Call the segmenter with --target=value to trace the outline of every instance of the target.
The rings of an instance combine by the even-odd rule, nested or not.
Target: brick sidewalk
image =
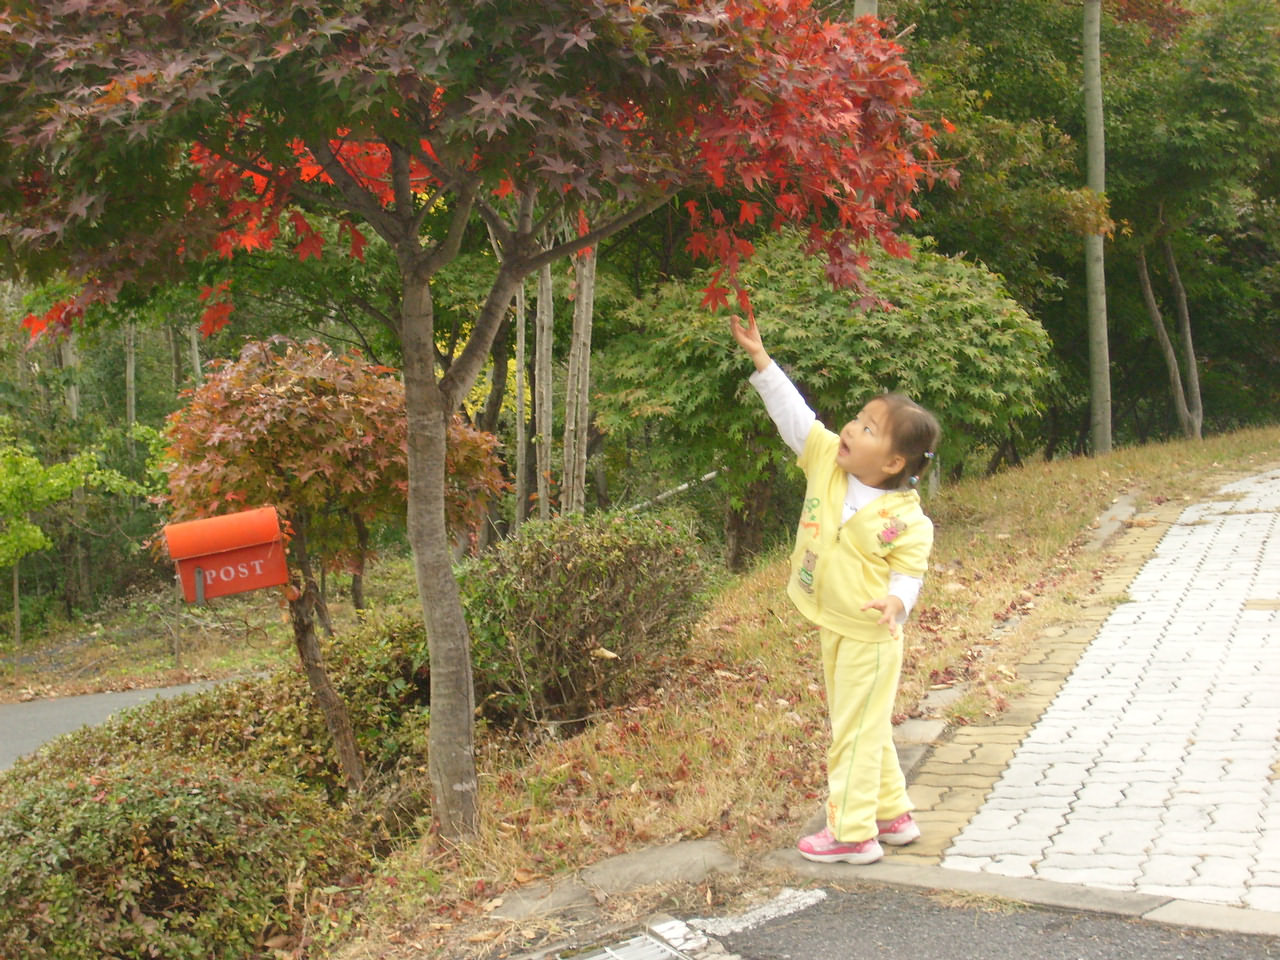
[[[945,869],[1054,881],[1280,912],[1280,683],[1280,469],[1229,485],[1203,504],[1158,506],[1107,547],[1118,559],[1102,583],[1101,600],[1083,611],[1072,626],[1044,629],[1017,671],[1028,687],[996,724],[960,727],[913,769],[910,790],[924,836],[891,856],[897,864],[940,864]]]

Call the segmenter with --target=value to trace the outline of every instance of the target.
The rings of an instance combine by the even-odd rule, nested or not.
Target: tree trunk
[[[1104,253],[1104,235],[1090,233],[1085,239],[1085,261],[1090,372],[1091,416],[1091,435],[1095,454],[1107,454],[1112,447],[1110,369],[1105,288]],[[1087,150],[1087,186],[1100,197],[1105,195],[1105,147],[1100,44],[1101,0],[1084,0],[1083,44],[1085,108]]]
[[[15,649],[21,649],[22,633],[22,627],[20,601],[21,596],[20,589],[20,581],[19,560],[15,558],[12,568],[13,627],[13,645]]]
[[[350,789],[359,790],[366,778],[346,706],[329,678],[315,629],[317,610],[321,602],[308,549],[305,518],[297,517],[295,521],[295,534],[289,550],[302,579],[302,587],[289,602],[290,618],[297,650],[311,689],[324,716],[337,753],[340,766]]]
[[[1144,249],[1140,246],[1137,255],[1138,277],[1143,298],[1167,369],[1174,406],[1180,428],[1186,437],[1197,437],[1198,432],[1188,405],[1176,351],[1169,335],[1152,286]]]
[[[856,20],[861,17],[866,16],[878,17],[878,0],[855,0],[854,7],[854,19]]]
[[[1202,439],[1203,405],[1198,370],[1198,361],[1194,350],[1188,301],[1169,236],[1165,234],[1161,239],[1170,282],[1174,291],[1179,333],[1183,349],[1185,366],[1186,404],[1192,431],[1188,436],[1198,439]]]
[[[561,492],[562,508],[566,513],[582,513],[585,509],[586,469],[588,438],[590,358],[595,280],[596,257],[594,248],[587,248],[575,259],[576,293],[574,305],[573,327],[565,395],[565,413],[562,488]]]
[[[515,470],[516,497],[515,514],[512,532],[517,531],[528,515],[529,501],[529,490],[527,466],[527,406],[526,393],[527,373],[526,340],[526,302],[525,285],[523,280],[517,290],[515,303],[516,343],[516,457]]]
[[[318,594],[314,579],[304,575],[303,589],[297,598],[289,601],[290,616],[297,650],[311,689],[325,717],[326,724],[333,739],[339,763],[350,791],[358,791],[364,782],[365,774],[345,704],[331,682],[325,667],[315,628],[315,613]]]
[[[724,529],[725,537],[726,564],[731,571],[739,572],[745,568],[749,559],[760,552],[763,542],[763,521],[765,510],[773,495],[773,482],[767,478],[751,482],[744,493],[742,506],[737,508],[730,506],[726,508]]]
[[[491,353],[492,363],[492,375],[484,407],[481,412],[477,424],[478,428],[489,433],[497,433],[502,405],[504,401],[510,364],[510,348],[507,341],[508,329],[505,319],[497,333]]]
[[[135,324],[129,322],[124,326],[126,411],[127,437],[127,448],[131,462],[136,454],[132,430],[136,422],[136,340],[137,330]]]
[[[553,393],[552,356],[553,330],[553,291],[551,267],[547,264],[538,271],[535,342],[535,401],[538,515],[541,520],[549,520],[551,513],[550,480],[551,474]]]
[[[356,568],[352,575],[351,586],[352,604],[358,615],[365,611],[366,605],[363,584],[364,574],[369,546],[369,531],[362,518],[357,513],[351,515],[357,539],[357,553],[355,562]]]
[[[166,325],[164,329],[169,350],[173,391],[176,396],[180,390],[183,382],[182,373],[182,353],[180,341],[177,330],[172,325]]]
[[[435,377],[431,297],[426,276],[415,275],[412,264],[402,266],[404,288],[401,339],[403,348],[408,432],[408,529],[428,639],[431,717],[429,736],[429,775],[432,786],[434,816],[443,836],[454,839],[473,834],[478,826],[477,783],[474,754],[474,696],[469,637],[458,589],[452,570],[444,502],[446,429],[448,415],[440,387]]]
[[[202,365],[199,346],[200,336],[199,325],[193,324],[188,327],[189,358],[192,369],[193,386],[198,388],[202,384],[203,378]]]
[[[91,600],[92,590],[88,552],[84,535],[81,531],[85,515],[85,491],[81,485],[72,492],[72,507],[75,519],[70,537],[71,541],[66,599],[66,605],[69,613],[78,608],[87,608]],[[73,424],[79,422],[81,411],[81,397],[79,385],[79,360],[74,331],[68,331],[59,344],[59,351],[61,366],[66,376],[65,399],[68,418]]]

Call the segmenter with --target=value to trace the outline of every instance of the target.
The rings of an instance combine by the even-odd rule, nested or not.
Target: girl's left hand
[[[891,594],[880,598],[872,600],[862,606],[861,610],[875,609],[880,611],[883,615],[878,619],[877,624],[888,626],[892,629],[896,627],[899,619],[906,610],[902,602],[897,596]]]

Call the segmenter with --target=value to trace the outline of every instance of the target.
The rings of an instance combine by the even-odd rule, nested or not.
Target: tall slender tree
[[[1090,376],[1090,432],[1093,450],[1097,454],[1109,453],[1112,445],[1110,360],[1106,306],[1105,267],[1105,234],[1090,231],[1085,237],[1086,297]],[[1083,7],[1084,108],[1086,124],[1087,186],[1097,197],[1106,197],[1105,129],[1103,107],[1101,60],[1101,0],[1085,0]]]

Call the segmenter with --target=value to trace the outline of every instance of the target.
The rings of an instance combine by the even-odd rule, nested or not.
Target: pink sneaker
[[[920,837],[921,831],[908,812],[901,815],[891,821],[885,820],[877,820],[878,840],[888,845],[899,846],[908,844]]]
[[[854,864],[867,864],[880,860],[883,856],[883,850],[875,837],[856,843],[846,843],[836,840],[830,828],[826,827],[818,833],[802,838],[797,845],[801,855],[811,861],[829,863],[842,861]]]

